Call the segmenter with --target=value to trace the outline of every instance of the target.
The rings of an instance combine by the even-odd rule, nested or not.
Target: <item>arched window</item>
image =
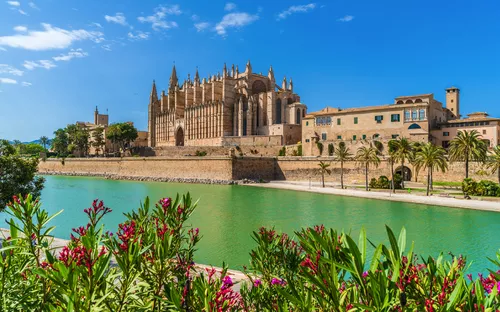
[[[294,102],[292,98],[288,98],[287,102],[288,104],[292,104]]]
[[[300,109],[297,109],[296,112],[296,124],[300,124],[301,116],[301,114]]]
[[[397,104],[404,104],[404,101],[400,100],[395,103]]]
[[[281,119],[282,103],[281,99],[277,99],[276,102],[275,113],[276,111],[276,116],[275,121],[276,119],[276,124],[281,124]]]
[[[260,80],[256,80],[252,85],[252,93],[254,94],[263,93],[261,92],[266,92],[267,90],[265,83]]]
[[[413,101],[409,99],[410,100],[406,100],[405,104],[413,104]]]
[[[418,116],[418,113],[416,109],[413,109],[412,112],[412,120],[417,120]]]
[[[375,139],[379,138],[380,135],[377,133],[373,135],[372,138]]]
[[[421,103],[424,102],[420,99],[417,99],[416,98],[415,103]]]
[[[421,129],[421,126],[415,123],[411,124],[408,128],[408,130]]]
[[[303,109],[302,112],[302,117],[305,117],[306,111],[305,113],[305,109]]]

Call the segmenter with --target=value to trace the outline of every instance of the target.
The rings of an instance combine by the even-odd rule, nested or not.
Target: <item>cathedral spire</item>
[[[176,88],[174,87],[178,85],[178,80],[176,70],[175,63],[173,66],[171,75],[169,84],[170,88]]]
[[[289,89],[293,94],[293,82],[291,77],[290,76]]]
[[[224,78],[226,78],[228,74],[226,64],[225,62],[224,64],[222,76]]]
[[[231,75],[234,79],[235,77],[235,67],[233,63],[232,66],[232,73]]]
[[[245,72],[245,73],[250,74],[252,73],[252,67],[249,59],[246,65]]]
[[[284,76],[282,83],[282,88],[283,90],[287,90],[287,83],[286,76]]]
[[[153,80],[152,89],[150,96],[150,104],[154,104],[157,100],[158,101],[157,89],[156,88],[155,80]],[[96,110],[97,112],[97,108],[96,106]]]
[[[272,81],[276,80],[275,79],[274,76],[274,72],[272,66],[273,65],[271,65],[268,72],[268,78]]]
[[[196,71],[194,81],[195,85],[199,85],[200,83],[200,79],[198,71],[198,67],[196,67]]]

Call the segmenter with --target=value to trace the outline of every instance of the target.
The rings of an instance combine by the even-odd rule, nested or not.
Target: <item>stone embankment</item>
[[[202,184],[229,185],[248,184],[256,183],[260,181],[257,181],[248,179],[236,180],[207,179],[189,178],[175,178],[155,177],[133,176],[127,176],[111,174],[95,173],[88,173],[66,172],[43,172],[43,175],[71,176],[97,177],[112,180],[138,181],[149,182],[170,182],[179,183]]]

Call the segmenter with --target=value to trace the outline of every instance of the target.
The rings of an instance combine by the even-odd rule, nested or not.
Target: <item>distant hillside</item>
[[[27,142],[20,142],[23,144],[28,144],[33,143],[41,145],[41,143],[40,139],[36,139],[38,140],[35,140]],[[51,138],[50,140],[49,138],[47,145],[48,146],[50,146],[52,142]],[[14,144],[14,141],[9,141],[10,144]]]

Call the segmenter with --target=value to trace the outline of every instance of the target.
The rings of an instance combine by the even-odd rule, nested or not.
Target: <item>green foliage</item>
[[[29,143],[25,144],[20,144],[18,148],[19,148],[19,154],[23,155],[38,156],[43,152],[45,151],[44,147],[42,145],[34,143]]]
[[[50,141],[48,137],[44,136],[43,136],[38,140],[40,140],[40,144],[42,145],[45,150],[47,150],[47,145],[48,145]]]
[[[329,143],[328,146],[328,156],[333,156],[334,152],[334,147],[333,143]]]
[[[92,132],[92,136],[93,140],[91,144],[95,149],[96,153],[97,156],[101,150],[104,155],[104,148],[106,144],[106,142],[104,136],[104,130],[102,127],[98,127]]]
[[[465,178],[462,183],[462,190],[465,195],[484,196],[495,196],[500,197],[500,185],[492,181],[484,180],[479,181],[481,182],[477,182],[470,178]]]
[[[434,171],[439,170],[444,173],[448,168],[446,156],[446,151],[441,147],[439,147],[430,142],[426,144],[421,146],[420,150],[416,154],[414,162],[417,168],[427,168],[428,172],[427,179],[427,195],[431,194],[430,193],[430,188],[432,184],[432,176]]]
[[[469,131],[463,130],[465,131],[458,131],[457,135],[450,143],[449,149],[450,161],[465,161],[465,178],[468,178],[469,161],[474,161],[485,162],[487,159],[487,146],[484,141],[482,141],[481,136],[478,131],[474,130]]]
[[[67,156],[68,152],[69,141],[68,136],[65,129],[59,129],[54,132],[55,137],[52,141],[52,149],[56,152],[59,157],[63,157]]]
[[[391,180],[387,177],[383,175],[377,179],[373,178],[370,180],[369,187],[373,189],[390,189],[392,185],[392,184]],[[401,183],[402,179],[401,175],[395,173],[394,178],[394,185],[395,189],[401,189],[402,187]]]
[[[108,128],[106,134],[106,138],[112,142],[119,145],[124,152],[129,147],[130,143],[137,139],[138,135],[137,129],[130,123],[126,122],[124,123],[119,123],[111,124]]]
[[[207,154],[207,152],[206,151],[202,151],[196,150],[195,155],[196,156],[201,156],[199,157],[206,156]]]
[[[369,147],[363,146],[359,147],[356,154],[355,159],[361,164],[362,164],[365,169],[365,189],[368,190],[368,172],[370,165],[372,165],[376,167],[378,167],[380,163],[379,152],[378,150],[371,145]]]
[[[286,156],[286,148],[284,145],[279,151],[278,156]]]
[[[0,211],[2,211],[14,195],[18,195],[25,196],[31,193],[35,196],[39,196],[41,191],[43,188],[44,178],[36,176],[38,164],[38,157],[22,157],[17,153],[15,148],[6,140],[0,140]]]

